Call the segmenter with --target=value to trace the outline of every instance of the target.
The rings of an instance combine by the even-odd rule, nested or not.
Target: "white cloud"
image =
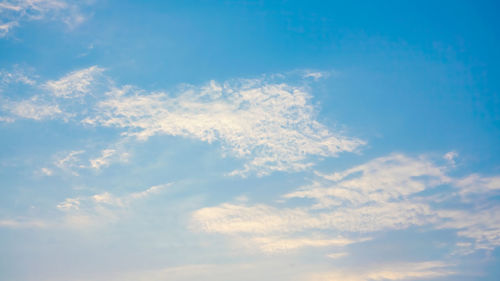
[[[315,213],[313,209],[305,208],[281,209],[265,205],[247,206],[228,204],[200,209],[193,214],[198,229],[207,232],[212,232],[226,234],[257,234],[290,233],[315,230],[336,230],[340,232],[358,232],[363,233],[389,229],[403,229],[413,225],[421,225],[435,221],[434,212],[427,205],[408,202],[396,202],[377,205],[373,205],[351,208],[341,208]]]
[[[328,258],[333,259],[339,259],[341,258],[349,255],[349,253],[345,252],[338,252],[334,253],[331,253],[326,255]]]
[[[63,77],[58,80],[53,81],[49,81],[44,84],[44,87],[50,91],[55,97],[62,98],[74,98],[81,97],[85,95],[89,94],[94,85],[93,85],[100,76],[101,76],[104,69],[96,66],[93,66],[88,68],[72,72]]]
[[[314,80],[318,80],[322,78],[330,76],[328,75],[330,74],[326,72],[314,71],[305,71],[303,75],[304,78],[313,78]]]
[[[476,183],[477,191],[489,196],[497,190],[497,181],[493,178],[482,177],[477,175],[463,179],[456,179],[447,175],[448,167],[439,166],[429,159],[422,156],[414,158],[399,154],[393,154],[386,157],[381,157],[342,172],[328,175],[317,173],[320,177],[312,184],[298,189],[283,196],[286,200],[304,200],[305,207],[283,208],[283,201],[278,207],[264,204],[253,205],[225,203],[217,206],[199,209],[192,214],[192,230],[223,234],[237,239],[243,237],[281,237],[282,241],[286,241],[306,232],[348,234],[355,237],[361,234],[380,231],[404,229],[413,226],[433,225],[435,229],[455,229],[458,236],[473,242],[471,248],[491,250],[500,244],[500,215],[498,208],[475,202],[464,200],[460,195],[464,190],[468,190],[471,183]],[[424,191],[446,194],[445,200],[458,201],[468,205],[467,210],[439,208],[433,205],[433,195],[426,195]],[[444,186],[452,186],[452,191],[441,188]]]
[[[114,148],[108,148],[101,151],[101,155],[99,157],[95,158],[89,160],[90,164],[90,166],[88,167],[98,170],[102,168],[102,167],[106,167],[108,166],[113,162],[127,162],[129,157],[129,153],[124,151],[123,147],[118,147]]]
[[[257,245],[261,251],[268,253],[274,253],[285,252],[306,247],[320,247],[335,246],[340,247],[348,245],[359,241],[350,239],[342,238],[327,239],[319,237],[311,238],[307,237],[297,238],[275,237],[271,236],[266,236],[264,237],[254,237],[246,242],[250,242],[250,245]]]
[[[85,21],[85,17],[80,11],[79,2],[66,1],[62,0],[5,0],[0,3],[0,13],[1,17],[0,26],[0,37],[4,37],[11,31],[14,26],[19,26],[22,22],[29,21],[51,20],[60,21],[66,24],[68,27],[73,28]]]
[[[4,86],[9,84],[12,83],[20,83],[28,85],[35,85],[36,81],[31,77],[24,72],[26,71],[16,65],[12,71],[0,70],[0,86]],[[0,29],[1,31],[1,26]]]
[[[442,157],[445,159],[452,165],[455,165],[456,163],[456,158],[459,156],[457,152],[455,151],[451,151],[447,153]]]
[[[5,35],[9,33],[10,30],[14,27],[18,25],[17,22],[9,22],[1,24],[0,25],[0,38],[5,36]]]
[[[42,173],[47,176],[51,176],[53,173],[53,171],[51,169],[43,167],[42,169],[41,167],[41,171],[40,169],[41,173]]]
[[[441,210],[437,213],[444,221],[437,227],[444,228],[458,229],[457,235],[466,238],[470,239],[475,243],[461,243],[457,246],[467,249],[460,249],[466,253],[470,253],[473,249],[492,250],[496,247],[500,246],[500,207],[496,206],[485,208],[479,210]]]
[[[103,149],[101,156],[97,158],[93,159],[90,160],[90,164],[92,168],[96,169],[100,169],[101,166],[108,166],[109,164],[109,160],[116,152],[116,150],[112,149],[105,149],[104,151]]]
[[[40,100],[38,96],[35,96],[30,99],[17,102],[10,101],[3,104],[3,110],[10,112],[13,116],[29,119],[39,120],[46,119],[53,119],[57,117],[66,116],[62,111],[57,104],[55,105],[47,103],[42,100]]]
[[[500,190],[500,176],[489,177],[485,177],[477,174],[472,174],[464,178],[455,181],[455,185],[461,188],[460,193],[464,197],[473,195],[482,194],[486,194],[491,191]]]
[[[60,156],[55,160],[54,165],[62,170],[71,172],[73,175],[78,176],[78,173],[74,170],[77,169],[85,168],[85,167],[81,162],[79,155],[83,154],[86,151],[82,150],[76,150],[65,153],[63,154],[65,155]]]
[[[79,210],[80,202],[80,200],[76,198],[68,198],[64,200],[64,201],[57,205],[57,208],[63,210]]]
[[[310,96],[303,88],[282,83],[270,82],[264,79],[230,81],[222,84],[212,81],[209,85],[201,87],[189,87],[174,97],[161,92],[148,94],[129,86],[119,89],[114,89],[108,93],[109,98],[98,103],[96,114],[87,118],[83,122],[87,124],[118,127],[127,130],[127,135],[145,140],[151,136],[160,134],[193,138],[210,143],[219,142],[227,153],[247,161],[243,169],[232,171],[233,175],[245,175],[253,171],[260,175],[265,175],[275,171],[295,171],[302,170],[313,165],[307,158],[313,156],[335,156],[341,152],[352,152],[365,143],[361,140],[347,137],[340,133],[332,131],[315,120],[314,107],[308,103]]]
[[[244,176],[253,173],[262,176],[277,171],[300,171],[312,166],[316,157],[334,157],[343,152],[354,152],[366,143],[362,140],[346,136],[346,134],[327,127],[316,120],[316,111],[310,100],[309,90],[301,79],[290,82],[286,75],[271,75],[256,79],[237,79],[220,83],[213,81],[203,86],[183,86],[177,93],[149,92],[132,86],[115,87],[113,81],[104,75],[104,68],[93,66],[72,72],[57,80],[53,80],[34,86],[47,92],[19,102],[9,102],[14,109],[9,110],[13,115],[40,120],[59,117],[65,120],[77,120],[84,125],[114,127],[122,130],[120,143],[136,139],[145,140],[154,135],[168,135],[195,139],[220,145],[224,156],[228,155],[244,160],[243,167],[228,174]],[[123,160],[123,152],[115,159],[111,157],[116,149],[112,146],[102,152],[101,156],[91,160],[90,166],[96,169],[107,166],[112,160]]]
[[[0,122],[11,123],[15,121],[15,119],[10,117],[4,117],[0,116]]]
[[[65,213],[64,225],[78,228],[118,221],[123,216],[127,213],[127,209],[135,202],[141,199],[145,199],[166,189],[171,184],[155,185],[143,191],[129,193],[122,196],[117,196],[108,192],[104,192],[88,196],[81,196],[73,198],[67,198],[62,202],[57,205],[57,208]]]
[[[411,158],[401,154],[393,154],[386,157],[380,157],[365,164],[354,167],[343,172],[326,175],[319,173],[315,173],[328,181],[326,183],[322,182],[315,182],[313,185],[304,187],[294,192],[284,195],[284,198],[309,198],[314,199],[317,203],[314,208],[328,208],[341,205],[346,206],[353,205],[360,206],[371,202],[382,203],[393,201],[419,192],[429,188],[451,182],[450,178],[445,173],[445,168],[437,166],[431,161],[423,157],[417,158]]]
[[[48,226],[49,225],[45,222],[41,220],[21,219],[0,219],[0,227],[11,228],[16,228],[14,229],[23,228],[43,228]]]
[[[365,281],[388,280],[407,280],[426,279],[452,275],[456,273],[449,269],[450,265],[439,261],[429,261],[427,262],[405,263],[401,263],[379,266],[375,269],[360,268],[356,270],[332,271],[328,272],[311,274],[307,279],[313,281],[335,281],[339,280],[346,281]]]

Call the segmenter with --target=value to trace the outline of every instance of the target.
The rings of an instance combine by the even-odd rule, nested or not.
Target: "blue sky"
[[[498,280],[500,251],[500,111],[498,4],[493,1],[418,1],[357,1],[353,2],[295,1],[122,1],[7,0],[0,3],[0,281],[100,280],[294,280],[298,281],[439,280]]]

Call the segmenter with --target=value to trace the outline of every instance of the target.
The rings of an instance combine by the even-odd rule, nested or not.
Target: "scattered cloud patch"
[[[4,37],[10,33],[14,27],[22,25],[23,22],[32,21],[50,20],[64,22],[69,28],[73,28],[84,22],[86,18],[80,11],[79,2],[66,1],[62,0],[3,0],[0,4],[0,38]]]
[[[96,66],[93,66],[88,68],[72,72],[63,77],[58,80],[52,80],[45,83],[44,87],[50,91],[53,96],[60,98],[77,98],[89,94],[99,78],[103,76],[102,75],[104,69]]]
[[[145,199],[156,194],[158,194],[170,186],[171,184],[155,185],[143,191],[129,193],[122,196],[117,196],[108,192],[104,192],[88,196],[81,196],[73,198],[67,198],[56,206],[61,211],[65,213],[64,225],[77,228],[116,222],[127,213],[129,207],[138,200]]]
[[[456,164],[456,158],[459,156],[457,152],[455,151],[451,151],[447,153],[442,157],[445,159],[451,164],[454,165]]]
[[[38,120],[49,119],[53,119],[60,116],[64,116],[62,111],[58,105],[47,104],[43,101],[39,100],[36,96],[28,100],[25,100],[17,102],[8,102],[3,105],[5,111],[9,111],[13,116],[29,119]]]
[[[118,86],[108,77],[104,75],[104,68],[93,66],[72,72],[59,79],[35,85],[35,89],[40,89],[46,92],[28,99],[11,103],[9,112],[15,117],[29,118],[38,120],[45,119],[61,118],[78,122],[86,126],[114,127],[121,130],[122,142],[136,140],[147,140],[150,136],[163,135],[184,137],[221,145],[223,156],[231,156],[244,161],[243,167],[227,173],[231,175],[246,176],[252,173],[262,177],[276,171],[287,172],[300,171],[313,166],[317,157],[335,157],[344,152],[355,152],[366,143],[359,139],[347,136],[344,132],[327,127],[316,120],[316,109],[310,102],[311,95],[305,81],[298,81],[287,79],[286,75],[271,75],[253,79],[236,79],[220,83],[213,81],[203,86],[184,85],[176,92],[170,94],[165,92],[149,92],[130,85]],[[108,148],[100,157],[91,160],[91,166],[96,169],[107,166],[114,157],[119,160],[124,158],[113,155],[112,148]]]
[[[62,170],[67,171],[71,173],[76,176],[78,176],[78,173],[74,170],[77,169],[85,168],[85,166],[81,163],[80,156],[78,156],[82,154],[86,151],[82,150],[76,150],[65,153],[58,157],[57,158],[54,163],[55,166]]]
[[[15,119],[10,117],[6,117],[0,116],[0,122],[11,123],[15,121]]]
[[[110,161],[110,159],[116,152],[116,150],[112,149],[105,149],[104,151],[103,149],[101,156],[90,160],[90,166],[95,169],[99,169],[103,166],[108,166]]]
[[[485,250],[489,251],[493,250],[500,245],[500,208],[497,206],[487,206],[487,208],[483,208],[479,210],[442,210],[438,211],[439,216],[445,220],[437,227],[444,228],[458,229],[457,235],[467,239],[466,241],[473,241],[471,242],[463,242],[458,245],[461,249],[457,252],[470,253],[476,250]]]
[[[53,175],[53,171],[51,169],[47,168],[43,167],[45,168],[41,168],[41,173],[47,176],[49,176]]]
[[[345,235],[359,239],[360,235],[381,231],[405,229],[412,226],[431,226],[435,229],[452,229],[470,245],[473,250],[490,250],[499,245],[500,230],[499,209],[492,205],[464,199],[461,194],[470,187],[469,182],[482,183],[476,190],[488,197],[498,192],[496,181],[491,178],[475,175],[473,180],[452,178],[447,173],[452,166],[438,166],[436,162],[424,156],[410,157],[400,154],[393,154],[385,157],[381,157],[342,172],[327,174],[315,173],[319,176],[313,183],[281,196],[285,200],[305,200],[306,206],[291,208],[263,204],[253,205],[224,203],[218,206],[203,208],[192,214],[192,230],[213,233],[217,233],[237,238],[246,237],[272,237],[279,235],[285,241],[303,233],[323,233],[323,235]],[[424,193],[430,190],[438,193],[444,193],[443,199],[468,205],[467,210],[438,207],[434,204],[435,195]]]
[[[23,69],[18,66],[16,66],[12,71],[0,70],[0,86],[2,86],[2,87],[12,83],[19,83],[29,85],[34,85],[36,84],[36,80],[25,72]],[[1,87],[0,87],[0,91],[1,91]]]
[[[116,127],[127,129],[126,134],[144,140],[154,135],[170,135],[197,139],[210,143],[219,142],[225,151],[231,155],[246,160],[245,168],[233,171],[231,175],[245,175],[254,172],[261,176],[277,171],[297,171],[305,169],[314,164],[307,159],[311,156],[326,156],[333,157],[342,152],[353,152],[365,143],[361,140],[344,136],[342,133],[332,131],[314,119],[314,107],[308,103],[310,96],[303,88],[282,83],[273,83],[260,78],[219,84],[213,81],[208,85],[200,87],[191,86],[174,96],[161,92],[148,94],[130,87],[115,89],[108,93],[109,98],[98,103],[95,116],[83,120],[87,124]]]
[[[304,78],[311,78],[315,80],[319,80],[319,79],[328,77],[331,74],[327,72],[313,71],[307,70],[309,71],[305,71],[303,75]]]

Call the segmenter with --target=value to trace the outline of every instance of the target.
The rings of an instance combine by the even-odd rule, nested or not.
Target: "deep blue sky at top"
[[[301,68],[336,71],[336,75],[313,94],[320,101],[321,114],[348,126],[356,135],[369,139],[371,147],[377,147],[377,155],[396,150],[437,151],[456,149],[474,165],[484,165],[488,169],[498,170],[500,127],[500,106],[498,73],[499,53],[495,51],[499,41],[497,12],[500,5],[495,1],[341,1],[212,1],[104,1],[93,4],[89,10],[92,19],[70,32],[60,32],[66,28],[63,23],[26,22],[16,31],[15,40],[0,40],[3,68],[16,64],[34,67],[43,78],[58,77],[72,70],[96,64],[106,68],[119,83],[137,85],[150,90],[169,89],[181,83],[201,84],[211,79],[221,81],[237,77],[251,77],[265,73],[279,73]]]

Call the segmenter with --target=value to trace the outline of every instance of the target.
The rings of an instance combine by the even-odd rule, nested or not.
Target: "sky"
[[[500,54],[499,3],[492,1],[256,1],[0,0],[0,281],[96,281],[281,280],[302,281],[467,280],[496,280],[500,279]]]

